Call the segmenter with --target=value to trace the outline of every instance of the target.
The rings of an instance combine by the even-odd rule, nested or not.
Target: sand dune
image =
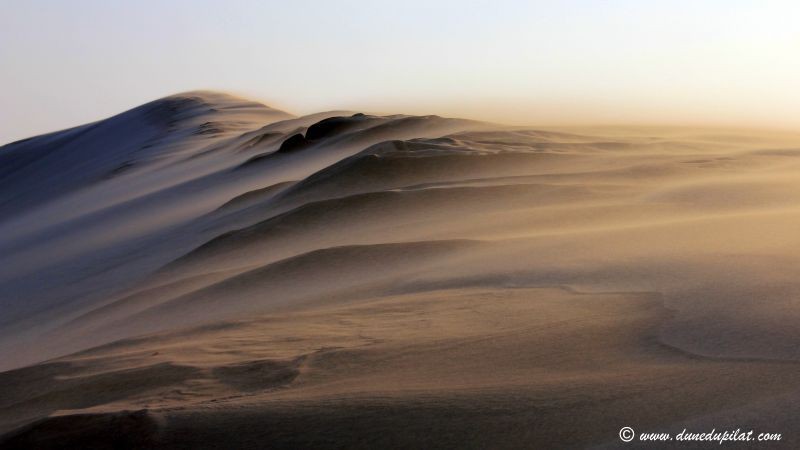
[[[210,92],[192,92],[162,99],[99,122],[0,147],[0,355],[0,445],[4,448],[108,446],[170,448],[271,447],[566,448],[619,445],[619,428],[665,432],[685,427],[757,427],[785,436],[775,447],[795,448],[800,426],[783,411],[798,397],[800,258],[800,136],[774,132],[642,127],[537,130],[430,116],[381,116],[339,111],[297,117],[245,100]]]

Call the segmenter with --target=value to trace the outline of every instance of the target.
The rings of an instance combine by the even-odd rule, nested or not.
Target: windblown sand
[[[800,136],[776,132],[669,128],[523,129],[440,117],[372,116],[340,111],[299,118],[250,102],[214,93],[191,93],[160,100],[97,123],[0,147],[0,308],[0,365],[0,445],[5,447],[308,448],[567,448],[622,445],[616,433],[625,425],[644,432],[745,428],[784,435],[774,448],[799,446],[800,423],[793,419],[800,390]]]

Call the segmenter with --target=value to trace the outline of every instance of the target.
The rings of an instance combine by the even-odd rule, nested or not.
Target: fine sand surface
[[[222,93],[194,92],[161,99],[100,122],[0,146],[0,371],[0,448],[388,448],[532,448],[635,447],[617,438],[623,425],[645,433],[742,429],[782,434],[782,441],[763,444],[764,448],[796,448],[800,441],[800,303],[800,135],[768,131],[668,128],[527,129],[431,116],[377,116],[339,111],[298,117]]]

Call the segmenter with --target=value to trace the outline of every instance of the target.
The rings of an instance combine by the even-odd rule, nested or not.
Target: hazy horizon
[[[407,2],[402,4],[350,1],[333,5],[321,2],[290,4],[247,1],[225,4],[208,1],[115,5],[88,0],[80,5],[5,2],[0,8],[0,42],[0,59],[11,62],[0,73],[0,144],[101,119],[163,96],[199,88],[229,92],[296,114],[342,109],[389,113],[432,114],[522,125],[646,124],[762,127],[794,130],[800,127],[800,92],[794,88],[800,72],[800,34],[793,25],[800,6],[791,2],[673,2],[667,6],[620,0],[600,5],[583,1],[519,4],[512,2]]]

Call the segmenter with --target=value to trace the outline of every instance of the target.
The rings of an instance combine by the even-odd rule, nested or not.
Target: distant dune
[[[619,428],[662,431],[750,428],[784,434],[774,448],[799,447],[800,425],[794,417],[800,390],[800,135],[753,131],[656,128],[529,129],[433,116],[379,116],[340,111],[298,117],[243,99],[206,91],[173,95],[91,124],[0,146],[0,433],[1,448],[550,448],[617,447]]]

